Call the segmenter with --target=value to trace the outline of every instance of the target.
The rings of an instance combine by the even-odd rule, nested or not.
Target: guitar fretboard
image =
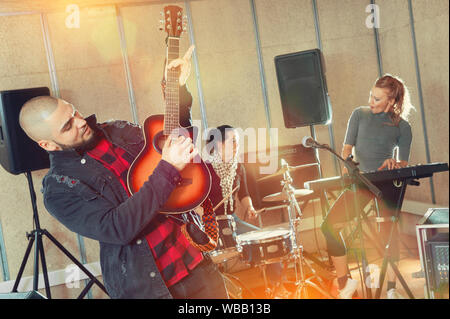
[[[165,100],[166,104],[165,107],[164,126],[163,131],[164,135],[169,135],[174,132],[174,130],[180,128],[179,121],[179,76],[180,72],[178,67],[175,69],[167,70],[167,74],[165,92]],[[167,45],[167,64],[176,59],[179,58],[179,38],[175,37],[169,37]]]

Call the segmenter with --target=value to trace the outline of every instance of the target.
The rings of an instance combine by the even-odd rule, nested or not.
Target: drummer
[[[223,204],[215,210],[216,215],[220,215],[227,214],[233,216],[236,223],[236,231],[237,235],[261,229],[240,219],[235,213],[235,209],[239,204],[244,214],[244,220],[255,220],[257,214],[248,191],[244,165],[238,162],[239,140],[239,136],[234,128],[229,125],[223,125],[216,128],[211,129],[208,134],[207,146],[210,150],[210,158],[207,164],[210,170],[212,178],[212,182],[211,191],[209,196],[213,203],[214,207],[223,200]],[[273,295],[275,299],[285,299],[289,297],[289,293],[283,285],[284,276],[282,263],[273,263],[266,266],[267,274],[273,288]],[[230,195],[236,187],[238,187],[235,193]]]

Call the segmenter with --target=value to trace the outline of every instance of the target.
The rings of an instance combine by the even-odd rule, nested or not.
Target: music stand
[[[42,265],[45,288],[47,298],[51,300],[51,294],[48,276],[48,274],[42,238],[45,235],[49,239],[75,264],[88,276],[90,280],[77,299],[82,299],[94,284],[96,284],[107,294],[106,290],[102,283],[87,269],[60,243],[45,229],[42,229],[40,225],[38,212],[36,202],[36,196],[33,184],[31,171],[26,171],[25,174],[27,178],[29,190],[31,198],[33,213],[34,228],[31,232],[27,232],[28,245],[18,273],[12,291],[13,293],[17,292],[18,287],[30,253],[34,243],[35,245],[34,265],[33,278],[33,290],[38,291],[39,269],[39,260]]]

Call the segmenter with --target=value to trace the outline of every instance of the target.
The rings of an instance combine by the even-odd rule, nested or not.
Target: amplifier
[[[445,297],[441,295],[448,294],[448,290],[442,294],[440,290],[441,285],[448,285],[448,271],[449,257],[448,253],[449,247],[449,208],[429,208],[425,214],[420,220],[416,226],[416,231],[420,260],[422,270],[425,276],[426,285],[425,286],[425,298],[433,299]]]
[[[430,279],[431,289],[436,292],[442,292],[443,290],[448,288],[449,258],[449,233],[438,233],[429,240],[425,242],[425,248],[427,252],[427,257],[426,259],[428,275]]]
[[[250,163],[248,158],[256,157],[255,153],[250,152],[244,154],[244,166],[246,170],[248,190],[253,202],[255,208],[259,209],[263,207],[274,206],[281,203],[264,203],[262,200],[265,196],[282,191],[281,181],[284,177],[281,175],[277,175],[271,178],[261,181],[258,179],[268,176],[260,173],[260,167],[266,165],[259,162],[255,163]],[[301,144],[279,146],[275,156],[269,160],[277,163],[276,171],[281,170],[280,160],[283,159],[291,166],[297,166],[305,164],[316,163],[315,153],[313,148],[306,148]],[[314,180],[319,178],[319,173],[318,166],[312,166],[304,169],[291,172],[291,176],[294,180],[293,185],[296,189],[302,189],[305,181]],[[265,154],[271,154],[269,150],[265,150]]]

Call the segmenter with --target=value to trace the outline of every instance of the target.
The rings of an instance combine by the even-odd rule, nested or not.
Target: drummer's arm
[[[258,216],[257,215],[255,208],[253,206],[252,200],[250,196],[246,196],[241,199],[241,204],[244,210],[245,214],[244,216],[249,218],[250,219],[254,219]]]
[[[239,165],[239,171],[238,171],[241,179],[240,188],[238,192],[238,197],[240,201],[241,207],[243,208],[244,214],[244,220],[248,218],[251,220],[255,219],[257,216],[256,210],[253,206],[252,200],[249,194],[246,174],[244,165]]]

